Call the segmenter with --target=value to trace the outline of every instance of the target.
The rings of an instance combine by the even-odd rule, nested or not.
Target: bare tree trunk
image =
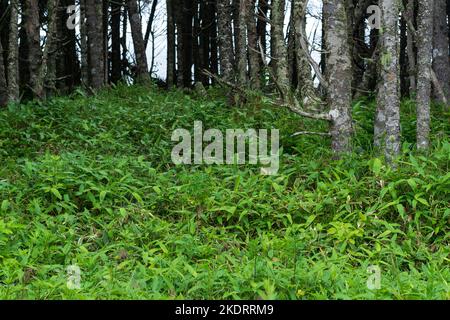
[[[415,18],[415,0],[407,0],[406,19],[412,24],[408,24],[407,35],[407,48],[408,62],[409,84],[409,89],[410,93],[414,93],[417,91],[416,70],[416,57],[414,37],[414,29],[413,31],[414,25],[413,25]]]
[[[238,41],[236,41],[236,50],[237,68],[236,72],[237,76],[237,82],[241,85],[247,85],[247,36],[246,19],[248,3],[252,0],[237,0],[238,13],[237,18],[237,23],[234,25],[238,27],[235,29],[236,37]]]
[[[379,88],[379,95],[378,106],[375,126],[379,131],[375,130],[375,145],[381,145],[381,142],[376,140],[383,140],[386,160],[390,163],[400,154],[400,122],[399,71],[398,27],[399,9],[397,0],[381,0],[382,22],[383,29],[381,36],[381,74]]]
[[[18,102],[20,97],[19,86],[19,73],[18,58],[19,54],[18,50],[19,46],[18,39],[18,13],[19,5],[17,0],[11,0],[10,23],[9,46],[8,51],[7,72],[8,92],[9,102]]]
[[[275,59],[276,63],[272,65],[274,69],[274,73],[277,78],[279,83],[282,87],[282,91],[288,93],[290,90],[290,86],[288,77],[287,54],[287,50],[285,42],[284,31],[284,0],[272,0],[271,26],[272,30],[272,59]]]
[[[258,49],[257,27],[257,23],[255,17],[255,10],[256,0],[247,0],[246,17],[247,28],[248,38],[248,43],[249,69],[250,81],[252,89],[259,89],[261,84],[260,83],[260,54],[258,54],[259,48]]]
[[[173,15],[174,14],[173,9],[174,11],[173,4],[173,0],[166,0],[167,16],[167,84],[168,88],[174,87],[175,81],[175,23]]]
[[[5,68],[3,56],[3,49],[1,41],[0,42],[0,107],[7,105],[8,101],[8,95],[6,77],[5,72]]]
[[[148,66],[147,61],[142,30],[141,19],[139,14],[136,0],[127,0],[128,9],[128,13],[130,21],[131,28],[135,54],[136,60],[136,81],[141,83],[145,83],[150,81],[150,77],[148,71]]]
[[[450,62],[448,53],[449,51],[449,42],[448,31],[449,27],[447,23],[447,10],[446,6],[450,6],[450,4],[444,0],[435,0],[434,15],[434,52],[433,69],[448,101],[450,101]],[[444,100],[435,87],[434,94],[434,98],[443,103]]]
[[[116,84],[121,80],[122,76],[121,71],[122,71],[121,62],[121,55],[120,32],[120,23],[121,11],[122,7],[121,3],[113,1],[111,4],[111,82]]]
[[[337,155],[351,151],[352,120],[351,107],[351,93],[352,69],[348,37],[348,28],[345,3],[339,0],[325,0],[325,6],[327,10],[325,15],[327,19],[326,24],[327,28],[325,37],[326,45],[328,49],[328,58],[326,62],[327,67],[328,91],[328,102],[331,107],[330,115],[332,116],[331,134],[332,136],[332,149]]]
[[[41,99],[44,95],[44,88],[42,83],[39,78],[39,71],[41,67],[42,61],[42,54],[40,44],[40,30],[39,13],[38,0],[27,0],[26,17],[26,27],[28,43],[28,55],[30,78],[30,86],[34,96]]]
[[[103,42],[103,20],[102,16],[103,6],[103,1],[89,0],[85,0],[86,7],[87,33],[88,55],[88,59],[89,81],[92,88],[96,90],[102,88],[105,84],[104,56],[103,49],[104,49]]]
[[[434,7],[432,3],[428,1],[419,1],[418,26],[417,38],[418,54],[418,79],[417,102],[417,148],[421,150],[429,149],[430,117],[431,83],[432,54],[433,46],[432,32],[433,28],[433,11]]]
[[[297,73],[297,92],[303,97],[307,96],[311,92],[313,91],[314,87],[312,79],[310,62],[309,64],[307,57],[307,52],[303,49],[301,44],[302,38],[306,36],[306,10],[307,0],[293,0],[292,3],[293,9],[295,40],[295,50]]]
[[[217,4],[218,26],[218,42],[219,48],[220,70],[221,77],[230,82],[233,78],[233,63],[234,59],[233,52],[232,27],[231,20],[231,13],[232,13],[230,1],[228,0],[218,0]]]
[[[56,91],[55,83],[56,73],[56,68],[55,70],[56,63],[55,52],[56,52],[55,48],[57,20],[57,8],[59,4],[59,0],[47,0],[48,10],[48,24],[46,41],[42,57],[42,61],[39,70],[38,77],[38,81],[42,86],[46,85],[47,93]]]
[[[86,20],[86,0],[80,0],[80,44],[81,66],[81,77],[82,81],[86,86],[89,82],[89,78],[88,55],[87,33]]]

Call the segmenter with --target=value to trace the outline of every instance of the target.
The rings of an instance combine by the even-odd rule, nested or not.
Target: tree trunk
[[[41,99],[44,95],[44,89],[43,84],[40,80],[39,76],[39,72],[41,68],[42,60],[42,54],[40,44],[40,32],[39,11],[38,0],[27,0],[26,19],[26,26],[28,45],[28,58],[30,77],[30,86],[34,96]]]
[[[248,43],[249,69],[250,81],[252,89],[259,89],[261,84],[260,83],[260,58],[259,50],[257,34],[257,22],[255,18],[255,10],[256,0],[248,0],[246,10],[246,19],[248,38]]]
[[[121,71],[122,71],[121,62],[121,53],[120,32],[121,28],[120,24],[121,20],[121,11],[122,7],[121,3],[113,1],[111,4],[111,83],[117,84],[121,80],[122,76]]]
[[[20,93],[19,90],[19,64],[18,58],[19,54],[18,49],[18,33],[19,35],[18,26],[18,13],[19,5],[17,0],[11,0],[10,23],[9,45],[8,52],[7,71],[8,93],[8,97],[10,102],[19,102]]]
[[[237,22],[237,27],[235,31],[237,35],[236,50],[237,68],[236,72],[237,76],[237,83],[246,87],[247,83],[247,30],[246,26],[247,18],[247,8],[251,0],[237,0],[238,11]]]
[[[0,42],[0,107],[1,107],[5,106],[8,102],[8,96],[7,85],[6,81],[5,68],[3,56],[3,47],[1,41]]]
[[[413,25],[408,24],[407,35],[407,48],[408,62],[409,84],[409,90],[410,94],[417,92],[416,69],[416,55],[414,38],[414,34]],[[410,23],[414,24],[415,18],[415,0],[406,0],[407,2],[406,15],[405,13],[406,18]]]
[[[400,154],[400,113],[399,80],[399,63],[398,32],[399,7],[396,0],[381,0],[382,21],[381,48],[381,72],[379,88],[379,96],[375,128],[375,145],[380,145],[384,142],[384,148],[386,160],[390,163]]]
[[[338,0],[325,0],[325,7],[327,11],[325,13],[326,20],[325,22],[327,26],[325,40],[326,46],[329,50],[326,62],[327,68],[328,90],[328,102],[331,107],[330,115],[332,116],[331,134],[332,136],[332,148],[336,155],[351,151],[352,120],[351,107],[351,93],[352,71],[348,35],[348,27],[346,13],[345,2]]]
[[[430,118],[431,82],[432,55],[433,45],[432,33],[433,27],[433,4],[428,1],[419,1],[418,26],[417,37],[418,55],[417,67],[418,65],[417,112],[417,148],[421,150],[425,150],[429,148]]]
[[[449,27],[447,23],[447,10],[446,6],[450,6],[445,0],[435,0],[434,15],[434,49],[433,54],[434,58],[433,63],[433,69],[448,101],[450,101],[450,74],[449,45],[448,31]],[[435,87],[434,94],[434,98],[440,102],[444,102],[443,98]]]
[[[232,29],[231,20],[231,13],[232,13],[230,1],[228,0],[218,0],[217,4],[218,26],[218,41],[219,49],[220,69],[220,73],[223,79],[230,81],[233,79],[233,60],[234,62],[233,51]]]
[[[292,4],[293,8],[294,25],[295,39],[295,52],[297,72],[297,87],[296,89],[302,98],[306,97],[309,93],[313,91],[314,89],[311,72],[311,67],[309,62],[307,58],[307,54],[301,45],[302,37],[306,36],[306,10],[307,0],[293,0]]]
[[[86,10],[86,21],[88,52],[88,60],[89,82],[91,87],[95,90],[102,88],[105,84],[105,69],[103,48],[103,20],[102,16],[103,6],[103,1],[89,0],[85,0]]]
[[[168,88],[174,87],[175,81],[175,23],[173,15],[173,0],[166,0],[167,16],[167,81],[166,79]]]
[[[272,30],[272,60],[276,59],[272,65],[276,77],[279,83],[282,88],[283,92],[289,93],[290,87],[288,76],[287,55],[287,50],[285,42],[284,33],[284,18],[285,14],[284,9],[284,0],[272,0],[271,26]]]
[[[142,30],[141,19],[139,14],[136,0],[127,0],[128,12],[130,23],[135,54],[136,60],[136,78],[135,80],[139,83],[145,83],[150,81],[150,77],[148,71],[148,66],[147,61]]]
[[[81,67],[81,75],[82,83],[88,85],[90,80],[89,79],[88,53],[87,33],[86,20],[86,0],[80,0],[80,45]]]

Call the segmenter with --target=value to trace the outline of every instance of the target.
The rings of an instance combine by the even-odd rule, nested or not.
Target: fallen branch
[[[327,132],[312,132],[305,131],[301,132],[297,132],[290,136],[293,137],[294,137],[302,135],[312,135],[327,136],[331,137],[331,133]]]

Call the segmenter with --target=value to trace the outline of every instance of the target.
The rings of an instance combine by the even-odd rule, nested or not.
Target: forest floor
[[[373,155],[371,139],[374,104],[371,100],[354,103],[355,153],[338,161],[332,160],[329,138],[313,136],[291,137],[297,131],[325,131],[325,124],[299,118],[285,110],[264,105],[264,99],[251,101],[243,107],[227,108],[218,90],[210,90],[208,98],[190,96],[179,91],[169,93],[142,87],[121,87],[103,91],[96,97],[87,97],[79,92],[68,98],[57,98],[10,107],[0,113],[0,299],[171,299],[450,299],[450,121],[442,106],[434,106],[432,149],[427,156],[414,152],[415,131],[414,104],[405,100],[402,106],[403,145],[397,171],[392,171]],[[206,166],[172,165],[172,130],[180,128],[191,130],[195,120],[202,120],[205,128],[278,128],[283,152],[278,176],[260,176],[258,166],[240,165]]]

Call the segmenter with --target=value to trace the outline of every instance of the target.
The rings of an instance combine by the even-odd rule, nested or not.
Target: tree
[[[223,79],[229,81],[234,78],[233,73],[234,54],[233,53],[232,27],[231,20],[231,5],[229,0],[217,0],[217,10],[218,38],[219,53],[220,65],[220,73]]]
[[[447,99],[447,104],[450,99],[450,62],[448,54],[449,50],[449,42],[447,18],[447,10],[446,6],[450,6],[446,0],[434,0],[434,33],[433,37],[434,41],[434,52],[433,69],[436,75],[437,80],[441,86],[444,94]],[[438,88],[434,88],[434,98],[444,104],[445,99],[439,92]]]
[[[150,78],[148,71],[148,67],[146,53],[142,31],[142,27],[141,20],[137,6],[136,0],[127,0],[127,6],[131,29],[135,55],[136,59],[136,81],[142,83],[149,82]]]
[[[428,1],[419,1],[417,40],[418,51],[417,55],[418,73],[417,108],[417,148],[423,150],[428,149],[429,145],[430,121],[431,86],[432,57],[433,43],[432,31],[433,29],[433,4]]]
[[[348,40],[347,17],[345,2],[338,0],[325,0],[327,10],[329,10],[325,15],[327,19],[326,24],[327,28],[325,36],[325,42],[328,49],[328,56],[326,61],[327,86],[328,93],[327,98],[328,104],[330,105],[332,146],[333,151],[337,154],[348,152],[351,150],[352,121],[351,106],[351,93],[352,69],[349,44]]]
[[[176,64],[175,41],[175,26],[173,0],[166,0],[167,16],[167,85],[170,89],[175,83],[175,73],[176,69],[175,64]]]
[[[103,13],[103,1],[89,0],[85,0],[85,4],[87,43],[88,69],[89,85],[95,90],[102,88],[105,84],[105,71],[103,38],[103,21],[102,17]]]
[[[5,68],[3,56],[3,49],[1,41],[0,42],[0,107],[1,107],[5,106],[8,102],[8,98],[7,85],[5,73]]]
[[[19,35],[18,26],[18,20],[19,4],[17,0],[11,0],[10,7],[10,23],[9,44],[8,49],[7,70],[8,80],[7,78],[8,86],[8,95],[9,101],[14,102],[18,102],[20,94],[19,89],[19,63],[18,58],[19,54],[18,49],[18,33]]]
[[[28,0],[26,9],[26,20],[25,24],[28,47],[28,59],[30,78],[29,85],[35,97],[40,98],[44,98],[44,85],[39,75],[42,64],[42,53],[40,43],[40,30],[39,11],[38,0]]]
[[[284,0],[272,0],[271,23],[272,43],[271,50],[272,62],[273,71],[278,80],[279,84],[282,86],[283,92],[289,93],[290,89],[290,85],[288,77],[287,49],[286,47],[284,33],[283,29],[285,12],[284,11]]]
[[[380,74],[380,79],[375,124],[374,141],[375,147],[384,148],[384,153],[387,161],[390,163],[400,154],[400,113],[399,80],[399,65],[398,61],[399,57],[398,42],[398,28],[399,8],[396,0],[381,0],[380,5],[381,9],[383,30],[381,35]]]

